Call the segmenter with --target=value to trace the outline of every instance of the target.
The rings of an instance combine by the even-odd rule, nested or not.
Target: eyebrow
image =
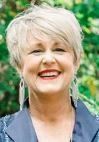
[[[26,52],[28,52],[34,49],[34,47],[40,48],[41,50],[41,48],[44,49],[44,43],[43,45],[41,40],[39,40],[37,41],[28,43],[28,51]],[[69,44],[65,45],[67,44],[65,43],[60,40],[51,40],[52,42],[52,47],[56,47],[60,45],[61,46],[65,48],[63,49],[67,48],[65,49],[72,49],[67,45]],[[45,40],[45,42],[46,42],[46,41]],[[50,44],[50,46],[51,46],[51,45]]]

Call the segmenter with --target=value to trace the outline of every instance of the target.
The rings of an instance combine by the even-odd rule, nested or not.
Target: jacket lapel
[[[15,117],[13,121],[11,123],[6,130],[7,135],[13,140],[15,141],[13,142],[37,142],[37,139],[35,131],[33,127],[31,119],[28,111],[27,108],[24,108],[22,111],[18,112],[18,113]]]
[[[99,130],[99,123],[94,116],[91,115],[84,104],[79,100],[78,102],[78,106],[75,111],[76,111],[76,115],[75,124],[73,132],[73,137],[72,142],[95,142],[94,139],[97,134],[97,133]],[[25,108],[17,114],[14,119],[10,124],[6,130],[7,135],[15,142],[37,142],[37,139],[35,131],[33,126],[32,123],[29,113],[27,108]]]
[[[85,105],[79,100],[78,103],[78,107],[76,109],[76,116],[75,125],[73,133],[73,140],[71,141],[76,142],[94,142],[94,139],[96,135],[99,130],[99,123],[94,116],[91,115]]]

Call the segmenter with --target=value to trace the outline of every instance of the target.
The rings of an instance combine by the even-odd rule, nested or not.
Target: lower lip
[[[60,75],[60,74],[54,77],[43,77],[45,78],[41,77],[39,77],[43,80],[52,80],[57,79]]]

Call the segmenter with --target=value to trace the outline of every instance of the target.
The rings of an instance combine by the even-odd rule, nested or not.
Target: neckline
[[[99,131],[99,122],[96,118],[95,116],[92,116],[84,104],[79,100],[78,99],[78,104],[76,109],[76,120],[73,133],[72,140],[70,140],[74,142],[78,141],[80,142],[85,141],[89,142],[93,141],[96,137]],[[13,121],[11,122],[5,131],[8,136],[15,141],[22,142],[22,141],[27,142],[29,138],[30,142],[37,142],[37,139],[34,127],[31,124],[31,120],[28,114],[28,108],[26,107],[21,111],[17,112],[17,116],[15,113]],[[25,140],[22,140],[23,139]]]

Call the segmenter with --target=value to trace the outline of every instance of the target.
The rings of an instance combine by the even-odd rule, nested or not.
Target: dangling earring
[[[21,79],[19,86],[19,98],[20,110],[22,110],[24,102],[25,94],[25,85],[24,78],[22,76]]]
[[[78,95],[79,94],[78,87],[77,79],[76,74],[75,74],[73,79],[71,83],[70,92],[71,90],[71,96],[73,100],[75,108],[76,106],[77,108]]]

